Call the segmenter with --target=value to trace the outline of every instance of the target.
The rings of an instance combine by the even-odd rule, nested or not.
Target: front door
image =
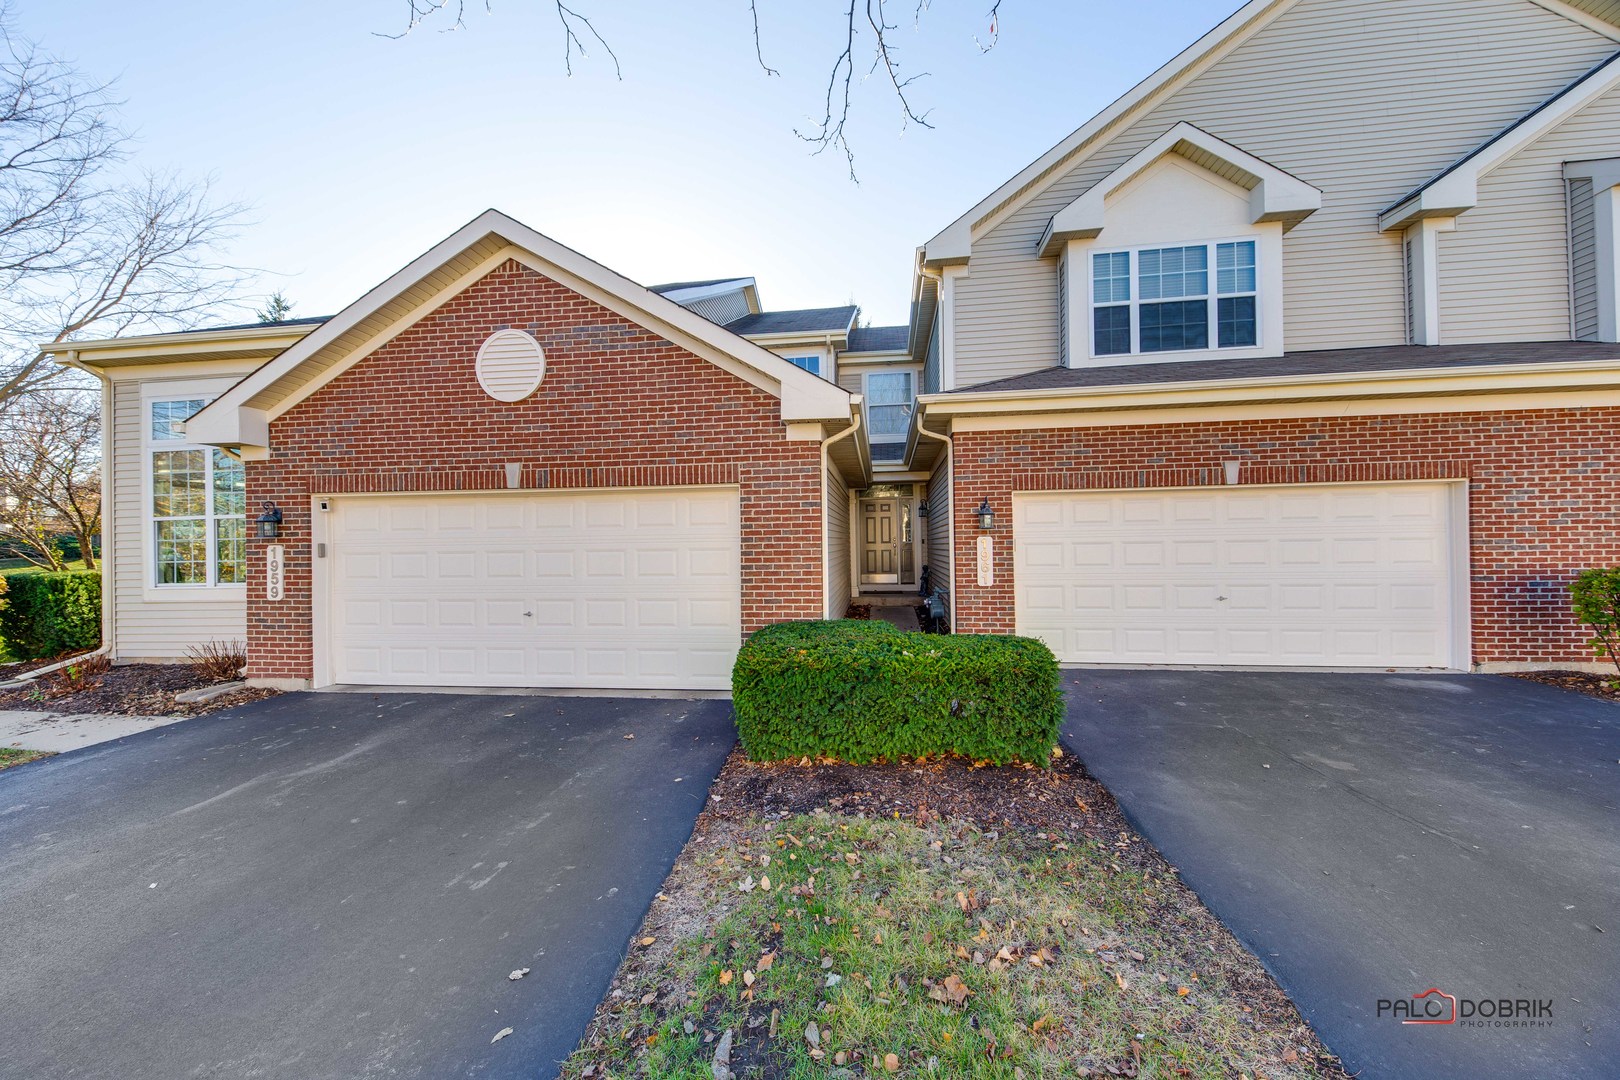
[[[860,582],[862,586],[891,586],[907,587],[915,584],[915,558],[911,498],[897,497],[865,499],[860,500]]]
[[[861,501],[861,543],[860,582],[864,585],[899,584],[898,499],[872,499]]]

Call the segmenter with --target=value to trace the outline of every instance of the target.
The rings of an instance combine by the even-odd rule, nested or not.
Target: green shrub
[[[101,578],[99,572],[71,572],[10,575],[8,579],[9,593],[4,608],[0,610],[0,640],[4,640],[10,653],[18,659],[46,658],[96,647],[101,640]]]
[[[1570,586],[1572,605],[1576,617],[1593,629],[1594,636],[1589,642],[1598,657],[1608,656],[1620,671],[1620,567],[1590,569],[1581,573]]]
[[[899,632],[882,621],[779,623],[756,632],[740,650],[733,673],[733,704],[742,745],[750,758],[761,761],[823,756],[859,763],[948,754],[1001,764],[1015,760],[1045,765],[1055,745],[1064,714],[1059,668],[1045,644],[1028,638],[970,635],[946,636]]]

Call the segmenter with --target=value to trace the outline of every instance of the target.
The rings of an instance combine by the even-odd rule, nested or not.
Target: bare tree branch
[[[752,19],[753,36],[757,61],[762,70],[769,76],[779,76],[780,72],[766,64],[763,58],[762,41],[758,9],[758,0],[750,0],[750,11]]]
[[[52,390],[30,396],[24,403],[0,416],[0,539],[32,564],[50,570],[62,570],[66,564],[57,540],[69,535],[77,542],[87,569],[95,569],[94,539],[100,530],[101,499],[99,406],[93,395],[78,390]]]

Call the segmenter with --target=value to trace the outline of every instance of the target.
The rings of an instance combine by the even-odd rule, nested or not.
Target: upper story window
[[[784,356],[783,358],[794,365],[815,375],[821,375],[822,358],[818,355],[802,355],[798,356]]]
[[[149,501],[155,585],[228,585],[245,583],[246,495],[243,462],[216,448],[187,445],[179,424],[206,405],[205,398],[179,398],[148,402]]]
[[[1257,241],[1244,240],[1092,253],[1091,260],[1092,355],[1107,356],[1229,348],[1248,348],[1258,345]]]
[[[865,375],[865,394],[869,443],[904,442],[907,437],[915,398],[915,373],[910,370],[885,372],[871,372]]]

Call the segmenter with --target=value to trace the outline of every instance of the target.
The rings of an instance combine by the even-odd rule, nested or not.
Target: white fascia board
[[[1615,54],[1576,83],[1476,149],[1449,170],[1379,216],[1379,227],[1383,232],[1401,231],[1419,219],[1456,217],[1478,205],[1478,185],[1483,178],[1620,83],[1620,53]]]
[[[1174,88],[1237,45],[1299,1],[1295,0],[1250,0],[1238,10],[989,195],[924,245],[926,265],[932,268],[965,263],[971,255],[972,231],[993,217],[999,217],[1038,195],[1052,179],[1050,175],[1083,148],[1092,154],[1107,143],[1099,137],[1160,92]]]
[[[1564,166],[1564,175],[1566,179],[1587,179],[1591,181],[1594,191],[1601,191],[1620,185],[1620,158],[1607,158],[1594,160],[1567,162]]]
[[[1105,229],[1107,199],[1164,157],[1187,148],[1198,150],[1255,179],[1249,187],[1251,216],[1254,222],[1283,222],[1285,232],[1321,207],[1323,195],[1319,189],[1226,141],[1187,122],[1179,122],[1054,215],[1043,234],[1039,247],[1042,257],[1055,257],[1068,240],[1096,238]]]
[[[1184,381],[1164,383],[920,395],[917,413],[945,420],[957,416],[1135,408],[1171,408],[1207,404],[1230,404],[1306,399],[1316,401],[1409,395],[1464,394],[1476,395],[1522,391],[1620,389],[1620,349],[1613,360],[1481,365],[1464,370],[1437,368]]]
[[[656,294],[678,303],[714,297],[756,287],[756,280],[752,277],[745,277],[705,285],[665,291]]]
[[[491,235],[562,272],[624,302],[649,320],[701,346],[713,356],[727,357],[758,377],[756,383],[783,400],[783,420],[840,418],[847,413],[848,392],[819,379],[764,349],[628,279],[498,211],[488,210],[416,259],[215,400],[190,420],[199,441],[235,446],[255,425],[223,416],[244,409],[254,397],[454,257]],[[279,414],[274,405],[263,411],[270,420]],[[338,366],[355,363],[360,356],[345,357]]]

